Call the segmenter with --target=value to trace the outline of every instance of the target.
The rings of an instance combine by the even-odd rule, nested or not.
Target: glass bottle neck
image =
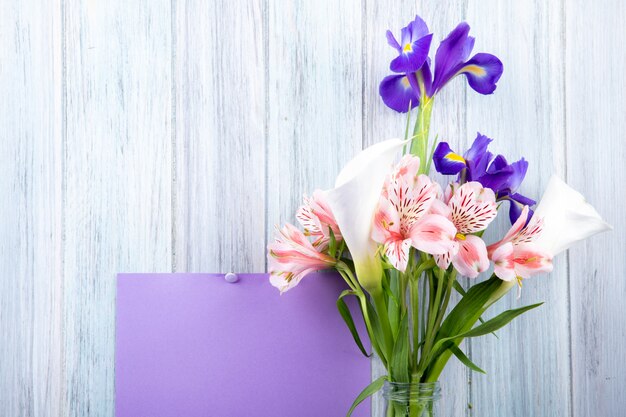
[[[425,383],[403,383],[386,381],[383,390],[383,397],[387,400],[391,402],[407,403],[408,402],[429,402],[436,403],[441,397],[441,390],[439,382]]]

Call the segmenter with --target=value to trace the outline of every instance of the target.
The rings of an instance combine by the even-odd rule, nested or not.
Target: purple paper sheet
[[[370,382],[370,364],[357,348],[335,305],[336,299],[345,285],[337,274],[319,273],[305,278],[299,286],[282,296],[270,285],[266,274],[239,274],[239,282],[228,284],[220,274],[119,274],[117,284],[115,404],[117,417],[196,417],[343,417],[358,393]],[[370,416],[370,403],[366,401],[352,415],[362,417]],[[366,336],[358,314],[353,314],[361,335]]]

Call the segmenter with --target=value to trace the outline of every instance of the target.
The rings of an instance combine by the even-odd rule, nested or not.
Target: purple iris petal
[[[500,78],[503,72],[503,64],[498,58],[493,55],[484,53],[478,53],[468,61],[465,64],[458,72],[460,74],[465,74],[468,80],[469,86],[482,95],[491,94],[496,90],[496,84]]]
[[[481,156],[486,154],[488,146],[493,140],[484,135],[480,134],[480,132],[477,132],[477,136],[472,144],[470,148],[464,155],[467,160],[477,160]]]
[[[437,93],[447,83],[458,74],[463,74],[467,77],[470,87],[482,94],[491,94],[496,90],[496,84],[502,75],[503,69],[502,62],[494,55],[483,53],[478,53],[468,60],[474,45],[475,39],[469,35],[470,26],[463,21],[442,41],[436,53],[433,86],[430,95]]]
[[[528,167],[528,162],[523,158],[513,163],[509,164],[504,156],[500,155],[495,156],[486,149],[492,140],[486,136],[479,133],[470,148],[461,158],[452,151],[447,143],[443,142],[438,145],[434,153],[433,158],[437,171],[445,175],[458,175],[465,166],[464,176],[459,175],[456,181],[477,181],[485,187],[492,189],[496,195],[498,201],[508,200],[510,204],[509,214],[512,224],[518,218],[524,205],[533,206],[535,201],[516,192],[524,178]]]
[[[432,38],[432,34],[430,34],[405,45],[400,53],[401,54],[390,62],[390,69],[395,72],[404,73],[417,71],[424,63],[428,55]]]
[[[410,77],[415,77],[414,73],[410,74],[404,75],[391,75],[384,78],[379,87],[379,93],[381,96],[383,101],[387,106],[400,113],[407,113],[410,105],[411,108],[416,108],[419,104],[418,92],[415,91],[412,84],[416,84],[415,80],[408,81]]]
[[[433,35],[428,33],[428,28],[425,22],[417,15],[414,20],[401,30],[400,42],[398,42],[391,32],[387,30],[387,38],[389,45],[395,48],[399,54],[390,64],[390,69],[395,72],[402,73],[415,72],[422,66],[427,59]]]
[[[428,97],[432,97],[433,93],[432,92],[432,74],[430,68],[431,65],[430,58],[427,58],[425,62],[418,72],[418,75],[422,77],[422,80],[424,85],[425,93]]]
[[[395,38],[393,34],[390,30],[387,30],[386,35],[388,43],[390,46],[399,51],[402,49],[400,45]]]
[[[435,66],[433,86],[433,92],[435,93],[441,89],[452,77],[454,77],[469,55],[473,46],[474,40],[468,36],[470,28],[467,23],[461,22],[441,43],[435,55]]]
[[[435,150],[433,154],[433,160],[437,172],[446,175],[455,175],[461,172],[461,171],[466,165],[464,159],[459,155],[453,152],[447,142],[440,142]]]
[[[537,203],[533,200],[520,194],[515,193],[509,196],[510,206],[509,213],[509,217],[512,225],[515,223],[521,214],[522,210],[524,206],[531,206]],[[529,214],[527,222],[528,222],[534,213],[534,211],[529,208]]]

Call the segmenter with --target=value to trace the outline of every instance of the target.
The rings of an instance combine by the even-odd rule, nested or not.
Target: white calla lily
[[[354,261],[357,277],[362,286],[371,293],[378,293],[381,289],[381,281],[383,270],[380,260],[376,254],[377,244],[371,238],[372,222],[387,175],[391,172],[393,164],[399,151],[408,142],[398,139],[391,139],[371,146],[362,151],[345,166],[339,174],[336,180],[334,189],[326,191],[327,200]]]
[[[583,195],[569,186],[559,178],[553,174],[534,215],[544,219],[543,230],[534,243],[540,248],[546,251],[554,256],[566,250],[573,244],[603,231],[612,230],[611,226],[603,220],[596,210],[586,201]]]

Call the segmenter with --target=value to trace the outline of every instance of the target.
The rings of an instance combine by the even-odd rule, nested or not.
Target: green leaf
[[[370,357],[372,353],[368,354],[364,347],[357,330],[353,319],[350,311],[348,307],[343,298],[349,295],[356,295],[353,291],[345,290],[341,294],[337,300],[337,307],[344,321],[348,327],[352,335],[355,342],[360,350],[365,357]]]
[[[450,346],[444,346],[445,343],[456,339],[460,339],[470,337],[478,337],[492,332],[501,328],[512,321],[516,317],[543,304],[542,302],[516,309],[508,310],[478,326],[466,332],[464,332],[455,336],[447,337],[441,339],[436,342],[431,351],[434,357],[441,348],[447,349]]]
[[[355,408],[362,402],[367,398],[375,393],[383,387],[385,380],[386,382],[388,378],[385,374],[369,384],[357,397],[350,408],[348,412],[346,417],[350,417]]]
[[[453,336],[470,329],[479,318],[485,310],[485,306],[493,294],[497,292],[503,281],[496,277],[475,285],[468,290],[465,295],[450,312],[442,324],[438,334],[438,338]]]
[[[466,296],[466,292],[459,282],[455,280],[453,283],[453,285],[454,289],[462,296]],[[485,322],[481,315],[479,318],[479,320],[482,324],[483,323]],[[498,339],[499,339],[498,335],[494,332],[492,332],[493,336],[494,336]]]
[[[370,298],[366,298],[366,303],[367,311],[370,322],[372,329],[373,337],[372,344],[377,347],[378,347],[377,352],[379,356],[385,365],[389,362],[386,356],[385,346],[385,342],[383,338],[383,333],[381,324],[377,314],[374,307],[371,302]]]
[[[410,382],[409,359],[409,349],[410,345],[408,327],[408,315],[405,311],[400,322],[398,334],[394,346],[391,362],[391,372],[394,381],[401,382]]]
[[[337,242],[333,231],[331,227],[330,226],[328,227],[329,231],[329,235],[330,239],[329,244],[329,252],[330,256],[335,257],[337,256]]]
[[[462,350],[455,345],[452,345],[450,348],[453,354],[465,365],[472,370],[476,372],[480,372],[481,373],[486,374],[486,372],[480,368],[469,359],[462,351]]]
[[[394,339],[397,337],[397,334],[401,317],[402,308],[400,302],[399,295],[401,291],[400,288],[400,281],[399,272],[395,269],[386,272],[389,279],[388,287],[383,283],[383,289],[388,295],[388,302],[387,304],[389,319]]]
[[[544,303],[543,302],[534,304],[516,309],[508,310],[491,319],[467,332],[463,333],[460,337],[475,337],[485,335],[501,328],[510,322],[516,317],[524,313],[525,312],[540,306]]]

